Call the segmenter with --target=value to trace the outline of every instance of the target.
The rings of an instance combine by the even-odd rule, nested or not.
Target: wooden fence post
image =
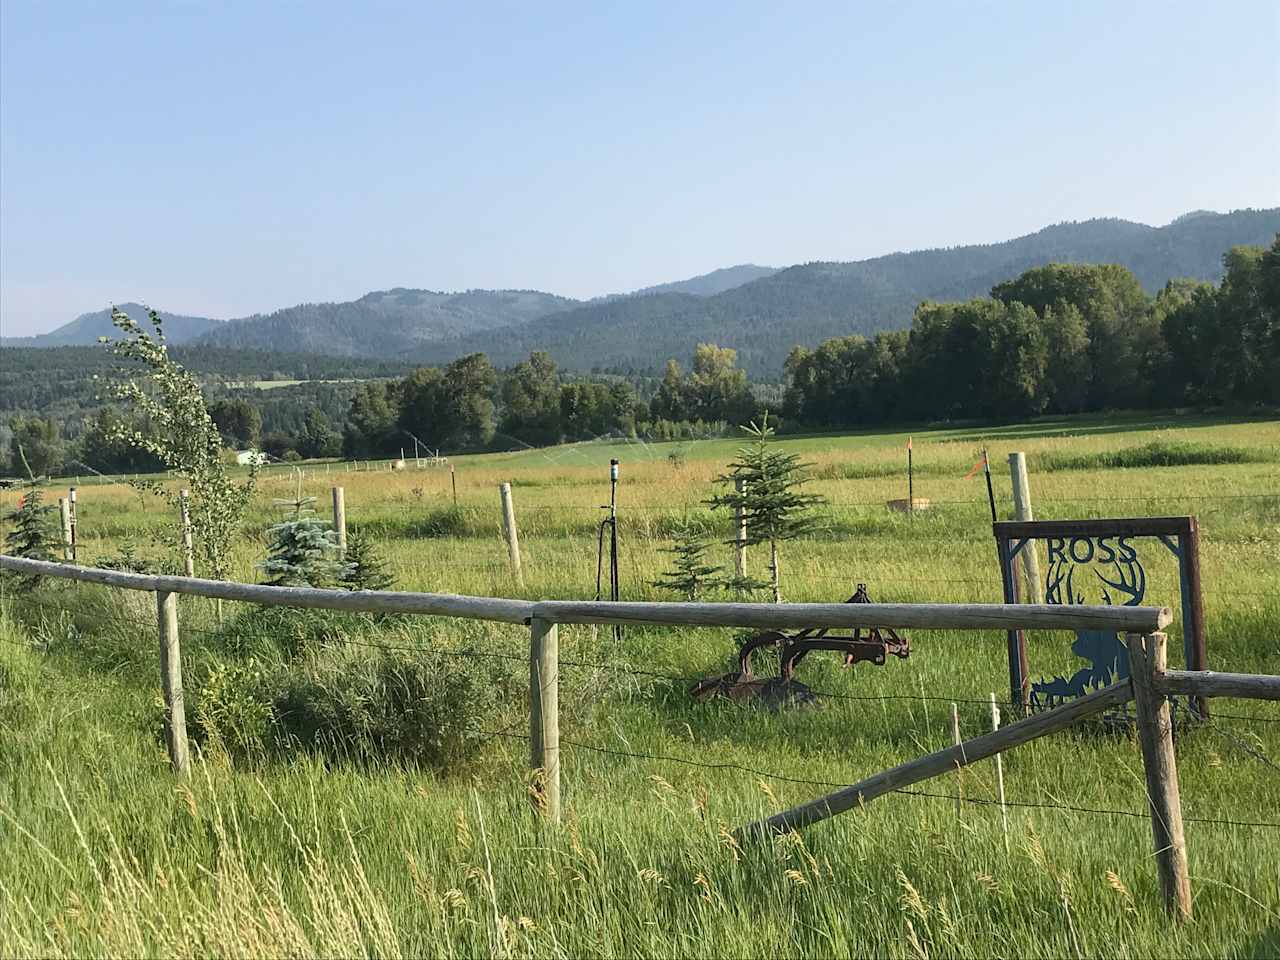
[[[344,488],[340,486],[332,486],[333,524],[337,534],[337,541],[340,555],[345,555],[347,547],[347,532]]]
[[[1002,755],[998,753],[994,757],[997,785],[997,794],[1001,809],[1003,830],[1006,853],[1009,848],[1009,833],[1004,781]],[[996,700],[996,696],[993,691],[990,695],[991,727],[993,733],[999,732],[1000,724],[1000,711]]]
[[[1173,737],[1172,713],[1168,700],[1156,690],[1156,675],[1164,673],[1167,656],[1165,635],[1160,632],[1146,635],[1126,634],[1136,711],[1138,734],[1143,756],[1148,798],[1151,809],[1154,850],[1166,910],[1178,921],[1189,920],[1192,909],[1185,842]]]
[[[743,580],[746,576],[746,549],[747,527],[743,508],[739,505],[735,509],[736,538],[735,543],[735,576]],[[741,496],[745,489],[745,481],[740,478],[735,481],[736,493]]]
[[[195,577],[194,560],[193,535],[190,516],[189,503],[190,495],[187,487],[179,490],[179,498],[181,529],[183,548],[184,576]]]
[[[156,591],[162,688],[165,707],[165,735],[173,772],[181,778],[189,774],[189,749],[185,717],[185,708],[181,670],[181,661],[177,611],[177,594],[166,591]]]
[[[59,498],[58,502],[63,546],[63,559],[67,561],[73,560],[71,524],[69,505],[66,498]]]
[[[504,531],[507,542],[512,569],[518,588],[524,587],[515,515],[510,483],[505,482],[500,485],[500,491]]]
[[[531,620],[530,675],[530,725],[531,763],[536,785],[535,803],[550,822],[557,825],[560,821],[560,787],[558,709],[558,632],[556,623],[536,617]]]
[[[1178,536],[1180,577],[1180,585],[1184,615],[1184,660],[1188,670],[1204,671],[1208,669],[1206,646],[1205,617],[1204,613],[1199,549],[1200,537],[1197,517],[1191,517],[1189,531]],[[1209,719],[1208,699],[1204,697],[1194,697],[1190,703],[1203,721]]]
[[[1029,488],[1029,482],[1025,454],[1021,452],[1009,453],[1009,461],[1015,510],[1015,518],[1020,521],[1030,521],[1034,519]],[[1021,555],[1026,581],[1027,595],[1029,602],[1040,604],[1044,602],[1043,584],[1041,580],[1035,540],[1029,540],[1021,551]]]
[[[450,464],[450,475],[452,490],[453,504],[456,509],[458,505],[456,475],[454,465]]]
[[[961,746],[962,742],[957,704],[953,702],[950,706],[950,716],[953,746]],[[961,819],[963,815],[963,774],[961,766],[957,764],[956,771],[956,813],[957,819]]]

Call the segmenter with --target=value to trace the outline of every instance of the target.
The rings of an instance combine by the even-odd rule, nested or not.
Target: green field
[[[480,751],[442,770],[416,762],[403,743],[387,756],[206,737],[190,784],[175,784],[162,746],[153,602],[149,596],[59,582],[24,591],[7,582],[0,612],[0,955],[800,956],[1274,956],[1280,953],[1280,828],[1280,711],[1273,704],[1215,701],[1216,720],[1180,733],[1177,746],[1195,906],[1194,922],[1174,929],[1161,912],[1138,746],[1127,734],[1090,729],[1040,740],[1006,755],[1009,834],[997,806],[950,799],[991,800],[996,794],[990,762],[920,786],[927,795],[896,794],[762,849],[738,849],[730,829],[950,742],[950,702],[957,701],[966,737],[988,730],[987,695],[1008,698],[1003,634],[913,632],[911,659],[846,671],[816,653],[801,667],[801,679],[832,694],[816,709],[780,713],[687,698],[687,680],[725,671],[735,640],[728,630],[561,628],[562,684],[565,826],[551,830],[529,812],[524,690],[529,632],[522,627],[444,620],[269,612],[184,598],[180,609],[191,718],[232,733],[264,721],[235,692],[292,668],[335,681],[392,660],[465,675],[484,736]],[[864,581],[875,601],[993,603],[1002,599],[983,478],[965,475],[988,446],[1002,518],[1011,514],[1006,454],[1027,452],[1037,518],[1188,515],[1200,517],[1210,667],[1222,670],[1280,673],[1280,422],[1176,417],[1075,418],[1004,427],[914,431],[915,493],[933,505],[910,519],[884,506],[906,495],[905,432],[783,439],[812,463],[813,489],[829,498],[820,535],[782,547],[785,599],[840,602]],[[671,530],[693,519],[724,541],[731,523],[702,505],[738,443],[715,440],[681,444],[601,443],[454,458],[459,501],[455,509],[448,468],[352,471],[342,464],[304,465],[303,487],[326,513],[330,484],[345,486],[349,526],[380,546],[402,589],[535,598],[591,597],[610,456],[622,460],[620,543],[623,599],[668,599],[650,585],[668,562]],[[174,519],[160,501],[121,485],[80,487],[80,562],[97,563],[132,543],[140,555],[172,566]],[[262,480],[234,558],[234,578],[254,582],[274,499],[293,496],[294,474],[273,468]],[[1162,546],[1143,543],[1148,603],[1177,607],[1177,570]],[[524,590],[513,585],[501,529],[497,485],[512,482],[524,561]],[[1074,670],[1069,634],[1031,636],[1032,676]],[[1171,662],[1181,666],[1181,623],[1170,627]],[[751,573],[763,574],[767,549],[751,552]],[[730,547],[716,546],[715,561],[732,566]]]

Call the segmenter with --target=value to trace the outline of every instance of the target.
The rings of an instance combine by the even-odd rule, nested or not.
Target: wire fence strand
[[[620,750],[574,739],[561,738],[561,745],[588,752],[653,763],[665,763],[718,771],[731,770],[770,780],[825,789],[843,789],[849,784],[805,778],[729,761],[710,761],[672,755]],[[522,654],[367,641],[329,635],[322,638],[332,642],[382,650],[527,662],[527,655]],[[1006,798],[1003,806],[1018,809],[1050,810],[1076,814],[1146,819],[1150,812],[1093,807],[1046,801],[1012,800]],[[989,705],[991,701],[964,697],[903,694],[865,695],[812,691],[815,695],[843,700],[949,702]],[[615,671],[684,684],[692,682],[692,678],[619,664],[561,659],[560,666]],[[1215,725],[1216,718],[1206,721],[1192,714],[1193,722],[1209,728],[1258,761],[1280,773],[1280,766],[1260,751],[1228,731]],[[892,792],[899,795],[944,800],[982,806],[1000,806],[1000,800],[903,788]],[[1252,829],[1280,829],[1280,822],[1254,821],[1188,816],[1183,819],[1189,823]],[[276,634],[204,628],[188,624],[183,630],[210,636],[250,636],[278,640]],[[155,629],[155,622],[96,610],[96,617],[151,631]],[[66,607],[27,596],[6,598],[11,602],[64,612]],[[514,739],[529,741],[529,735],[513,733],[513,725],[503,730],[484,733],[486,739]],[[1280,718],[1225,714],[1222,719],[1240,721],[1277,722]],[[32,646],[18,641],[8,641],[17,645]]]

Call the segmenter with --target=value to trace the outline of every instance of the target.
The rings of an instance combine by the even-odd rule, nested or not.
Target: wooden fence
[[[0,569],[155,593],[162,683],[166,708],[166,740],[174,773],[185,777],[189,769],[176,597],[180,594],[298,608],[458,617],[529,626],[530,764],[540,788],[537,806],[551,822],[560,822],[559,656],[558,624],[613,624],[790,629],[817,627],[906,628],[965,630],[1105,630],[1126,635],[1133,677],[1056,708],[1024,718],[994,732],[908,762],[810,802],[738,829],[738,836],[749,838],[797,829],[863,805],[881,795],[993,756],[1134,700],[1152,818],[1153,843],[1166,906],[1176,918],[1190,917],[1191,905],[1168,695],[1280,698],[1280,677],[1165,670],[1165,627],[1172,621],[1169,608],[1014,604],[864,604],[828,603],[766,604],[683,602],[536,601],[413,592],[336,590],[256,585],[184,577],[147,575],[0,556]]]

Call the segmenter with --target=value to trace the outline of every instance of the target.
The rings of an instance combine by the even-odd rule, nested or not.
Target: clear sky
[[[174,312],[233,317],[309,301],[350,299],[376,288],[519,287],[586,297],[681,278],[741,262],[783,265],[810,260],[854,260],[897,250],[1006,239],[1063,220],[1113,215],[1159,225],[1188,210],[1280,206],[1280,2],[1079,2],[593,3],[96,3],[0,0],[0,331],[11,336],[43,331],[114,301],[138,300]]]

